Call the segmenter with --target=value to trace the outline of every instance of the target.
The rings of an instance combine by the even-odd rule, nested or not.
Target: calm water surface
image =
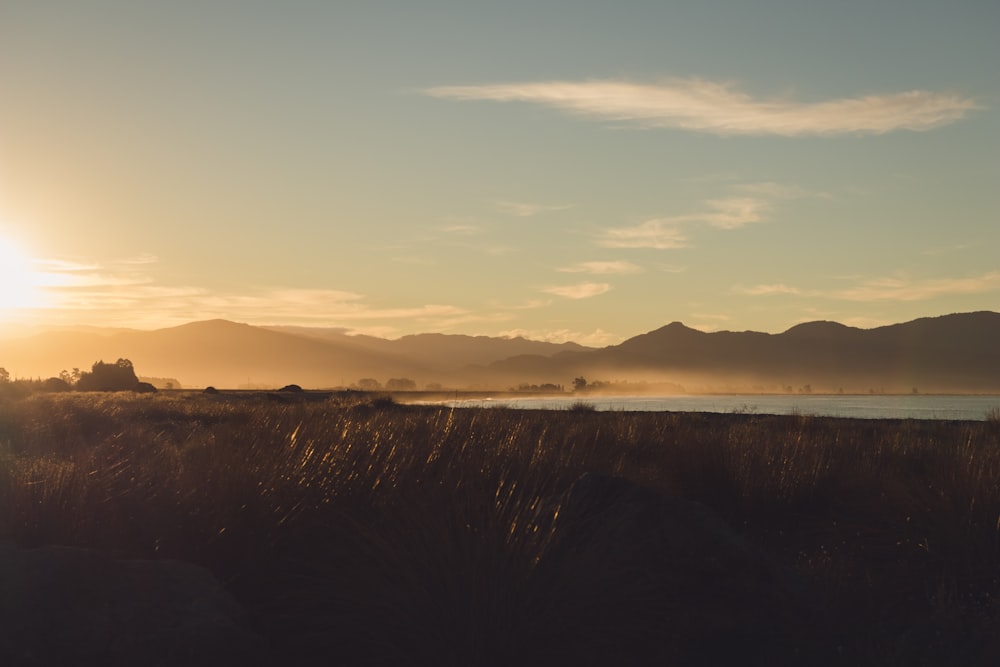
[[[957,420],[985,420],[990,413],[1000,415],[1000,396],[903,395],[682,395],[678,396],[554,397],[505,397],[493,399],[474,399],[447,401],[442,404],[457,407],[505,407],[521,409],[567,409],[574,403],[583,401],[602,411],[669,411],[731,413],[735,412],[784,415],[788,414],[864,418],[903,418]]]

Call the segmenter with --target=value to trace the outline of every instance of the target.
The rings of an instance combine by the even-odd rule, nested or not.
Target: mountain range
[[[829,321],[804,322],[778,334],[724,331],[705,333],[676,322],[609,347],[584,353],[566,352],[549,357],[519,357],[495,363],[490,368],[499,376],[516,377],[531,372],[552,376],[580,375],[597,378],[676,382],[693,391],[765,391],[882,392],[989,393],[1000,392],[1000,314],[986,311],[921,319],[864,330]]]
[[[409,379],[421,387],[434,382],[460,383],[464,368],[487,364],[513,356],[527,354],[545,356],[564,351],[582,351],[588,349],[574,343],[558,344],[512,338],[433,334],[413,335],[394,340],[344,333],[340,330],[296,327],[262,327],[222,320],[210,320],[150,331],[113,329],[69,328],[38,332],[28,336],[0,337],[0,367],[6,367],[12,377],[48,377],[73,368],[88,370],[96,360],[130,359],[141,376],[177,379],[184,387],[271,388],[293,383],[313,389],[355,385],[360,379],[372,379],[382,384],[393,378]]]
[[[514,338],[436,334],[419,334],[392,340],[346,333],[341,330],[303,327],[262,327],[216,319],[151,331],[78,328],[0,335],[0,364],[15,377],[48,377],[74,367],[86,370],[97,360],[131,359],[140,375],[176,379],[185,387],[275,387],[293,383],[309,388],[352,386],[365,377],[384,384],[391,378],[412,380],[417,387],[498,389],[535,384],[572,385],[575,378],[586,378],[590,387],[627,391],[652,390],[668,382],[691,391],[956,392],[1000,393],[1000,313],[985,311],[926,318],[866,330],[826,321],[803,323],[777,334],[746,331],[701,332],[676,322],[598,350],[571,343],[558,344]]]

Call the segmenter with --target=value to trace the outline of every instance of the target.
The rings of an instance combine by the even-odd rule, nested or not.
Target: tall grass
[[[557,538],[542,520],[553,500],[584,472],[622,476],[667,494],[704,502],[796,576],[824,611],[825,627],[809,661],[839,664],[988,664],[1000,621],[1000,430],[992,422],[874,421],[791,416],[459,409],[374,403],[282,402],[207,396],[44,395],[0,404],[0,537],[26,546],[57,543],[106,549],[126,558],[182,558],[210,567],[250,610],[258,630],[284,660],[310,661],[321,655],[334,664],[471,664],[646,663],[670,634],[669,617],[623,622],[578,610],[603,602],[544,580],[535,568]],[[774,660],[792,659],[778,646]]]

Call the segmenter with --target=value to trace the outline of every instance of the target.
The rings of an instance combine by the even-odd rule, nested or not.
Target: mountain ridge
[[[432,333],[407,335],[397,339],[349,335],[338,329],[253,325],[220,319],[196,321],[152,331],[65,327],[20,338],[0,338],[0,364],[18,377],[46,377],[74,367],[86,370],[94,361],[130,358],[142,375],[177,378],[184,386],[273,387],[294,383],[313,388],[350,387],[366,377],[383,384],[393,378],[411,379],[419,388],[428,385],[456,388],[504,389],[526,384],[570,385],[576,376],[606,382],[677,383],[693,391],[720,390],[781,391],[1000,392],[1000,312],[979,311],[929,317],[867,329],[822,320],[799,323],[777,334],[749,331],[699,331],[677,321],[602,348],[511,338]]]
[[[814,390],[863,392],[874,391],[1000,392],[1000,315],[990,310],[922,318],[865,330],[832,322],[804,322],[777,334],[748,331],[701,332],[676,322],[582,356],[557,355],[548,360],[536,359],[529,365],[524,359],[496,362],[490,370],[504,378],[531,368],[536,376],[585,376],[613,381],[619,378],[670,381],[701,390],[736,389],[762,391]]]

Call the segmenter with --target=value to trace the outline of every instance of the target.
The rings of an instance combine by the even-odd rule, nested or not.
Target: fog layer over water
[[[493,399],[475,399],[446,401],[445,405],[456,407],[506,407],[520,409],[568,409],[576,403],[585,403],[600,411],[658,411],[773,414],[782,415],[793,414],[861,418],[903,418],[957,420],[985,420],[990,415],[1000,415],[1000,396],[938,395],[681,395],[677,396],[640,396],[504,397]]]

